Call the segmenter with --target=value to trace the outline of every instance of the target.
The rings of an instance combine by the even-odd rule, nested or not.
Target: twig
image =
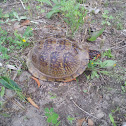
[[[86,34],[87,34],[87,27],[85,30],[84,36],[82,42],[83,43],[84,43]]]
[[[20,69],[22,65],[21,63],[20,66],[19,66],[17,71],[16,72],[13,77],[12,80],[16,80],[15,79],[18,73],[18,70],[20,70]]]
[[[12,102],[18,106],[23,109],[25,109],[25,108],[20,102],[15,99],[16,100],[12,100]]]
[[[59,14],[58,15],[58,16],[62,21],[67,29],[68,31],[68,29],[67,25]]]
[[[25,11],[25,7],[22,1],[23,0],[20,0],[21,3]]]
[[[117,47],[112,47],[109,49],[120,49],[126,47],[126,45],[124,45],[124,46],[116,48]]]
[[[79,104],[78,106],[72,98],[71,99],[75,106],[88,115],[94,117],[92,118],[98,119],[98,118],[92,115],[80,107],[79,108]]]
[[[107,84],[102,75],[100,72],[98,72],[100,75],[105,84],[107,85]]]
[[[12,6],[16,4],[20,4],[20,2],[14,2],[16,3],[6,4],[4,6],[2,2],[0,5],[0,6],[4,7],[8,6]]]

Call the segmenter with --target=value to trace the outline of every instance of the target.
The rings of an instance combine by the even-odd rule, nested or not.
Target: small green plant
[[[5,93],[5,88],[6,87],[2,86],[0,92],[0,111],[2,109],[4,104],[3,97]]]
[[[115,113],[121,109],[117,106],[116,109],[111,110],[113,114],[114,113]]]
[[[68,116],[67,119],[70,123],[71,124],[74,122],[72,121],[76,119],[75,118]]]
[[[63,19],[67,24],[70,28],[72,34],[74,34],[79,28],[79,26],[84,24],[84,18],[86,17],[87,13],[87,12],[84,8],[80,7],[80,4],[75,1],[77,0],[58,0],[60,1],[56,0],[37,0],[37,1],[45,3],[51,6],[52,8],[52,9],[48,14],[47,12],[47,17],[50,18],[55,14],[60,13],[62,14],[63,18]]]
[[[87,10],[83,9],[85,8],[80,7],[80,4],[75,1],[77,0],[69,0],[63,3],[61,8],[61,12],[64,16],[64,20],[70,28],[72,34],[73,34],[79,29],[80,25],[83,25],[84,23],[84,19],[87,15]]]
[[[19,16],[17,12],[13,12],[14,17],[15,18],[11,20],[13,21],[18,20],[19,21],[23,19],[27,19],[26,16]]]
[[[117,30],[123,30],[124,28],[123,20],[124,14],[123,12],[120,12],[117,14],[116,15],[113,22],[115,27],[116,27]]]
[[[53,108],[48,109],[50,108],[45,108],[45,115],[47,118],[47,122],[51,124],[53,125],[51,126],[59,126],[60,122],[59,120],[58,122],[59,115],[56,113],[55,113]]]
[[[7,39],[7,32],[0,27],[0,37],[1,35],[0,40],[0,51],[2,54],[0,57],[0,58],[5,59],[9,59],[10,58],[8,54],[9,50],[8,52],[8,48],[4,47],[3,44]]]
[[[94,41],[104,32],[104,28],[103,28],[98,31],[93,32],[93,33],[89,39],[86,40],[90,41]]]
[[[27,28],[23,35],[23,36],[16,31],[14,33],[15,37],[16,37],[14,41],[12,42],[15,43],[17,47],[15,48],[18,49],[24,48],[28,46],[29,46],[30,43],[28,43],[29,37],[28,36],[32,35],[32,33],[30,29],[28,28]]]
[[[109,114],[110,121],[112,122],[113,126],[117,126],[115,123],[114,119],[112,115],[113,114]]]
[[[102,61],[103,58],[104,60],[105,55],[106,56],[109,58],[113,57],[112,53],[111,55],[111,50],[107,50],[109,51],[106,51],[103,53],[101,55],[102,58],[101,60],[99,59],[96,60],[95,56],[94,59],[89,61],[88,65],[88,69],[92,71],[91,75],[87,76],[86,75],[87,79],[91,79],[90,78],[92,79],[96,77],[99,78],[99,75],[104,74],[104,75],[108,75],[108,76],[112,74],[112,72],[107,70],[107,68],[114,67],[116,66],[116,61],[114,60],[109,60],[111,59]]]
[[[87,0],[77,0],[78,3],[82,4],[86,3]]]
[[[124,85],[121,86],[122,92],[125,93],[126,93],[126,80],[124,84]]]
[[[4,14],[2,9],[0,7],[0,19],[5,19],[9,17],[9,14],[5,13],[7,14]]]
[[[54,99],[58,96],[56,94],[49,92],[47,93],[51,96],[50,99]]]
[[[110,50],[106,50],[103,54],[104,58],[106,55],[108,58],[112,58],[115,57],[111,54],[111,50],[109,49]]]
[[[112,60],[108,60],[102,61],[98,59],[99,60],[90,60],[90,62],[88,64],[88,69],[92,71],[91,75],[91,79],[95,78],[95,77],[99,78],[99,74],[101,74],[108,75],[112,72],[110,71],[105,70],[109,67],[113,67],[116,66],[116,61]]]
[[[6,77],[1,76],[0,79],[0,83],[5,87],[9,89],[14,90],[21,100],[25,100],[26,98],[23,94],[21,88],[19,88],[18,84],[14,81]]]
[[[111,25],[110,20],[114,19],[114,18],[111,14],[109,17],[109,11],[107,10],[105,10],[102,15],[103,19],[104,19],[101,24],[105,26],[107,25]]]
[[[0,26],[0,37],[1,35],[0,40],[0,51],[2,54],[0,57],[0,58],[5,59],[9,59],[10,57],[8,54],[12,52],[14,50],[18,49],[22,49],[28,46],[30,43],[28,42],[31,36],[33,35],[32,31],[33,30],[29,27],[28,26],[23,35],[19,34],[16,30],[14,33],[15,37],[12,37],[12,35],[10,35],[7,31],[3,30]]]

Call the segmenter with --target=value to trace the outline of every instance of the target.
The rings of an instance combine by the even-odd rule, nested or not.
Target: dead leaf
[[[94,124],[92,120],[90,119],[88,119],[88,126],[94,126]]]
[[[38,105],[29,97],[26,99],[35,107],[39,109]]]
[[[83,122],[87,120],[84,118],[81,119],[78,119],[77,122],[76,126],[82,126]]]
[[[19,24],[22,26],[26,26],[30,24],[30,21],[28,20],[22,20],[24,21]]]
[[[35,80],[38,85],[38,89],[40,87],[40,83],[38,79],[32,76],[31,78]]]

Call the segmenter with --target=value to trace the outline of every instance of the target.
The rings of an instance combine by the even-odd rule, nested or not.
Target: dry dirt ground
[[[58,16],[54,16],[52,19],[48,19],[45,17],[46,13],[51,9],[47,6],[42,7],[45,9],[45,13],[42,13],[35,8],[38,4],[38,2],[32,0],[30,1],[26,1],[25,7],[30,5],[30,11],[24,9],[20,1],[13,0],[9,0],[4,2],[0,0],[0,8],[2,8],[4,13],[8,13],[13,10],[17,12],[21,16],[25,16],[31,21],[30,26],[33,30],[34,37],[31,38],[31,44],[20,52],[14,50],[10,55],[12,57],[8,60],[4,60],[0,59],[0,63],[4,64],[2,65],[0,69],[2,69],[1,76],[5,70],[4,65],[7,64],[13,65],[21,68],[21,72],[18,75],[17,72],[13,70],[7,70],[7,68],[5,73],[10,75],[11,79],[15,76],[14,80],[15,80],[22,89],[23,93],[27,97],[31,97],[34,101],[39,107],[39,109],[33,107],[30,103],[23,101],[17,97],[13,91],[6,89],[4,99],[7,103],[1,111],[0,109],[0,126],[49,126],[46,119],[44,112],[44,108],[54,108],[54,110],[59,116],[59,120],[61,121],[60,126],[81,126],[77,125],[77,121],[85,118],[85,120],[91,119],[95,125],[92,126],[113,126],[108,115],[112,113],[115,122],[117,126],[122,126],[122,124],[126,122],[126,89],[122,90],[122,85],[125,89],[124,83],[126,82],[126,75],[122,72],[124,68],[126,68],[126,0],[111,0],[113,1],[108,0],[104,1],[100,0],[86,1],[86,5],[89,7],[96,8],[101,11],[97,14],[90,15],[92,20],[95,22],[91,23],[85,23],[79,31],[74,35],[74,39],[79,43],[83,43],[83,39],[85,34],[85,29],[90,27],[94,31],[98,30],[103,27],[101,26],[102,16],[102,12],[107,9],[114,18],[111,26],[107,26],[105,30],[101,36],[94,42],[90,42],[84,41],[89,44],[90,49],[96,49],[102,52],[110,48],[112,49],[112,53],[114,56],[114,60],[117,60],[117,64],[115,68],[108,70],[113,71],[119,76],[114,77],[110,77],[102,75],[98,78],[95,78],[91,80],[87,80],[84,74],[80,75],[78,78],[78,82],[74,81],[66,83],[60,82],[45,82],[40,80],[41,87],[38,89],[36,82],[30,78],[31,75],[27,69],[26,64],[27,55],[29,51],[33,46],[33,40],[35,44],[35,42],[41,40],[44,36],[58,34],[65,36],[67,31],[64,23]],[[11,34],[14,30],[16,23],[20,23],[18,20],[10,22],[10,26],[8,23],[0,24],[0,28],[1,27],[6,30]],[[22,27],[18,28],[18,32],[22,34],[27,26]],[[118,20],[123,28],[118,30],[117,28]],[[68,116],[74,119],[71,124],[69,120],[68,121]],[[89,126],[84,120],[82,126]],[[10,117],[5,117],[2,113],[6,113]],[[119,78],[123,75],[122,79]],[[88,73],[88,71],[85,72]]]

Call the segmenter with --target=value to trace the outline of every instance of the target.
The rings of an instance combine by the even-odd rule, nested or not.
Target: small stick
[[[17,71],[15,73],[12,79],[14,81],[18,73],[18,69],[19,71],[22,65],[21,63],[20,66],[19,66]]]
[[[86,34],[87,34],[87,27],[85,30],[84,36],[82,42],[83,43],[84,43]]]
[[[116,48],[118,47],[112,47],[109,49],[120,49],[126,47],[126,45],[125,45],[121,47]]]
[[[100,75],[104,83],[107,85],[107,84],[102,75],[100,72],[98,72]]]
[[[21,3],[25,11],[25,7],[22,1],[23,0],[20,0]]]
[[[66,28],[68,29],[67,25],[59,14],[57,16],[60,18],[65,25]]]
[[[78,108],[88,115],[94,117],[92,118],[98,119],[98,118],[92,115],[86,111],[84,110],[80,107],[78,107],[80,106],[76,104],[72,98],[70,98],[76,107]]]

